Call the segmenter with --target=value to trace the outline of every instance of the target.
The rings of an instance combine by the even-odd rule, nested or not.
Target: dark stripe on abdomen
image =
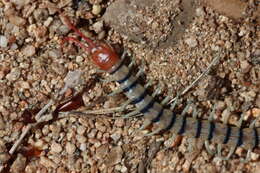
[[[180,130],[178,131],[178,135],[180,135],[184,133],[185,132],[186,122],[186,116],[183,116],[182,118],[182,122]]]
[[[209,128],[209,132],[207,140],[211,140],[213,137],[213,135],[215,127],[215,123],[212,121],[211,120]]]
[[[258,147],[259,141],[258,132],[256,128],[253,128],[254,142],[254,148],[257,147]]]
[[[139,111],[144,114],[144,113],[148,112],[150,108],[152,108],[155,102],[153,98],[144,108]]]
[[[144,99],[147,94],[147,93],[145,90],[142,94],[131,102],[132,104],[136,104],[140,102]]]
[[[223,144],[227,144],[229,140],[231,134],[231,130],[232,130],[230,125],[227,124],[226,132],[225,137],[223,143]]]
[[[131,75],[131,72],[129,70],[126,76],[125,74],[125,77],[123,79],[116,81],[121,84],[122,83],[129,79]]]
[[[176,114],[172,113],[172,116],[170,124],[165,128],[165,131],[167,131],[171,129],[173,127],[176,120]]]
[[[237,142],[237,147],[242,145],[243,143],[243,130],[241,127],[239,130]]]
[[[202,123],[200,119],[197,119],[196,128],[196,133],[195,138],[199,138],[201,133]]]
[[[134,82],[122,90],[125,92],[127,92],[133,88],[136,87],[137,83],[137,80],[134,81]]]
[[[152,121],[154,123],[159,121],[161,116],[163,115],[164,109],[162,107],[160,111],[158,114]]]

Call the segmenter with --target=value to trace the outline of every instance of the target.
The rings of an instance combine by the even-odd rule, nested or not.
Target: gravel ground
[[[145,82],[152,79],[153,85],[151,90],[160,85],[162,89],[160,99],[167,95],[173,98],[199,76],[217,55],[220,59],[219,63],[213,67],[209,74],[186,94],[182,96],[184,103],[179,105],[180,110],[189,98],[195,102],[201,114],[201,118],[207,118],[214,104],[217,104],[217,113],[214,118],[221,123],[226,115],[230,115],[229,124],[236,124],[242,113],[246,115],[244,119],[246,126],[260,114],[260,96],[259,92],[260,84],[260,30],[259,25],[250,17],[237,21],[221,15],[208,8],[197,3],[194,9],[186,16],[181,14],[182,8],[187,10],[193,6],[182,4],[168,0],[159,0],[155,6],[143,5],[139,8],[133,8],[139,15],[132,13],[132,17],[121,30],[129,27],[129,32],[120,32],[120,24],[105,24],[101,17],[112,15],[109,8],[120,1],[104,0],[60,0],[62,1],[35,0],[5,0],[0,2],[0,145],[0,163],[6,163],[4,172],[23,172],[34,173],[55,172],[59,173],[72,172],[123,172],[209,172],[260,172],[259,154],[255,151],[251,156],[251,161],[247,163],[240,162],[247,152],[239,147],[229,161],[223,161],[216,157],[208,154],[205,149],[196,144],[190,139],[179,137],[173,141],[172,134],[168,133],[148,137],[144,136],[152,127],[144,131],[137,131],[144,121],[140,118],[124,119],[120,118],[124,113],[109,110],[120,105],[126,100],[123,95],[108,97],[107,95],[119,86],[114,83],[105,83],[91,79],[108,78],[104,73],[100,75],[85,53],[72,44],[64,44],[61,49],[61,39],[65,36],[74,35],[62,22],[59,17],[57,8],[62,9],[81,30],[88,36],[96,40],[107,40],[120,51],[124,48],[131,51],[138,65],[144,68],[146,76]],[[55,99],[64,86],[64,79],[68,72],[78,70],[83,72],[81,84],[71,89],[66,90],[65,97],[68,98],[76,93],[80,92],[85,84],[94,84],[83,95],[84,106],[76,110],[83,112],[92,110],[104,112],[99,115],[92,113],[85,116],[76,114],[69,114],[38,126],[31,131],[19,146],[16,152],[11,156],[7,154],[12,145],[17,141],[22,131],[34,118],[23,117],[25,110],[36,110],[45,106],[51,99]],[[47,112],[52,113],[61,102],[56,102]],[[178,22],[172,22],[174,13],[182,18],[177,18]],[[137,19],[145,16],[149,20],[144,25],[142,20]],[[131,5],[141,2],[137,0],[132,0]],[[180,30],[183,21],[188,21]],[[170,40],[176,38],[172,44]],[[34,117],[35,112],[30,116]]]

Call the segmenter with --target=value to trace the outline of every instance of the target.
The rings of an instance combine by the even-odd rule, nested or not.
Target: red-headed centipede
[[[125,117],[129,117],[139,113],[143,114],[145,120],[141,129],[144,129],[151,124],[154,123],[159,127],[157,129],[148,135],[153,135],[163,131],[170,131],[175,134],[182,135],[193,138],[199,138],[205,141],[205,146],[208,152],[213,153],[209,148],[209,141],[218,144],[217,150],[218,156],[224,159],[229,159],[236,149],[238,147],[242,147],[248,151],[247,158],[248,160],[252,150],[259,147],[260,128],[255,127],[255,120],[246,128],[242,127],[243,116],[241,117],[237,126],[229,125],[226,120],[224,124],[213,121],[214,109],[207,120],[198,119],[196,109],[194,109],[192,118],[185,116],[186,113],[191,104],[187,104],[180,116],[172,111],[174,110],[176,103],[175,101],[170,108],[165,108],[164,105],[167,101],[167,97],[160,103],[154,100],[154,95],[150,95],[146,92],[146,88],[137,82],[141,71],[138,72],[136,76],[132,75],[128,67],[123,63],[124,53],[121,58],[108,43],[95,43],[87,37],[73,25],[65,15],[61,14],[60,16],[65,24],[87,42],[87,46],[72,37],[66,37],[65,40],[74,42],[87,51],[91,56],[93,61],[99,68],[101,70],[108,72],[120,85],[120,89],[112,93],[124,92],[129,100],[125,103],[127,104],[131,103],[136,105],[136,110],[126,115]],[[226,158],[221,157],[222,144],[231,148]]]

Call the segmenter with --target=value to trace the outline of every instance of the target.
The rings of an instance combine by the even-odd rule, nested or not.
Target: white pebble
[[[76,62],[79,63],[83,61],[83,57],[81,56],[77,56],[76,58]]]
[[[93,28],[96,33],[100,33],[103,29],[103,21],[99,21],[93,24]]]
[[[187,39],[186,38],[185,42],[188,46],[192,48],[197,46],[198,43],[196,39],[197,38],[191,37]]]
[[[94,4],[93,7],[92,12],[94,15],[98,15],[101,11],[101,6],[98,4]]]
[[[44,26],[49,27],[50,24],[52,23],[53,19],[52,17],[48,17],[46,21],[44,22]]]
[[[82,151],[86,151],[87,147],[86,143],[82,143],[81,145],[80,143],[80,150]]]
[[[6,37],[2,35],[0,35],[0,47],[4,47],[3,48],[7,47],[8,43],[8,41]]]

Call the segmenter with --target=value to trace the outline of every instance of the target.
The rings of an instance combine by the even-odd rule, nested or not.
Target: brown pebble
[[[18,154],[16,159],[13,163],[10,169],[10,172],[15,173],[23,172],[25,168],[26,164],[26,158],[20,154]]]
[[[35,47],[31,45],[27,45],[22,51],[23,55],[27,57],[33,56],[36,52]]]

